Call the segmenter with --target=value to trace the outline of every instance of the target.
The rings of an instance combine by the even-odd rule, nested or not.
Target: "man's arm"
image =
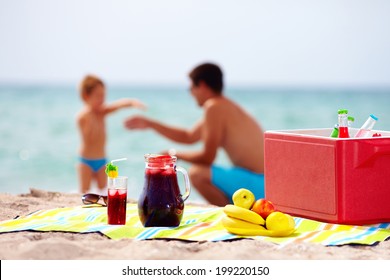
[[[203,149],[199,151],[189,152],[178,152],[176,155],[178,158],[192,163],[199,164],[211,165],[215,159],[218,149],[221,145],[223,138],[223,132],[224,128],[223,121],[223,115],[219,108],[213,107],[206,110],[205,115],[205,120],[202,127],[202,139],[204,143]]]
[[[157,121],[141,116],[133,116],[135,117],[128,118],[125,122],[125,127],[129,129],[145,129],[150,128],[154,130],[163,136],[173,141],[186,144],[192,144],[200,140],[201,138],[202,121],[198,122],[192,129],[188,130],[167,125]]]

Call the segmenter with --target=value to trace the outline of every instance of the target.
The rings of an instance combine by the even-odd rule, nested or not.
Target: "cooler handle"
[[[357,167],[372,166],[375,160],[380,156],[386,155],[390,155],[390,144],[388,143],[380,143],[382,144],[374,143],[363,142],[359,143],[358,142],[359,147],[358,151],[355,155],[354,164],[355,169]]]

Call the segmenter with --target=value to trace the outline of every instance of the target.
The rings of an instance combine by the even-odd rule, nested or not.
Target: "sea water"
[[[29,187],[52,191],[71,192],[78,192],[78,181],[76,169],[80,139],[75,120],[76,115],[83,105],[76,88],[72,86],[0,86],[0,191],[16,194],[29,192]],[[337,111],[341,108],[347,108],[351,116],[355,117],[354,125],[359,128],[364,122],[369,114],[374,114],[380,118],[374,129],[390,131],[390,89],[371,89],[265,88],[236,88],[232,87],[225,90],[225,94],[247,110],[260,123],[264,130],[274,130],[316,128],[331,128],[337,120]],[[144,179],[144,153],[156,153],[173,148],[177,150],[195,150],[201,148],[201,144],[189,145],[178,144],[164,138],[151,130],[125,130],[123,122],[126,118],[138,114],[142,114],[178,127],[191,128],[202,116],[202,109],[198,107],[186,87],[107,87],[107,102],[126,97],[139,99],[149,107],[145,112],[134,109],[127,108],[114,113],[107,118],[107,159],[127,157],[128,161],[118,162],[120,175],[129,176],[128,197],[137,199],[140,195]],[[229,159],[221,149],[217,156],[217,164],[229,165]],[[204,201],[194,189],[189,198],[190,201]],[[189,168],[190,164],[178,160],[178,165]],[[184,186],[181,176],[177,177],[184,193]]]

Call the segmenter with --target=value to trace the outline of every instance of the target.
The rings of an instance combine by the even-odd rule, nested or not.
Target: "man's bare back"
[[[263,132],[261,128],[253,118],[238,105],[226,97],[220,96],[221,97],[212,98],[205,102],[204,107],[206,118],[215,115],[219,115],[221,118],[218,125],[213,127],[220,127],[222,136],[219,144],[226,152],[233,164],[236,166],[242,167],[256,173],[264,173]],[[210,112],[214,110],[214,114]],[[203,129],[203,133],[206,133]]]

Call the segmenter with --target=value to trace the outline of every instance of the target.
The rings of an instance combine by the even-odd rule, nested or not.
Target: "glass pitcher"
[[[145,227],[163,226],[170,227],[177,227],[181,221],[184,209],[184,201],[189,197],[191,188],[188,175],[185,169],[176,165],[177,157],[168,155],[146,154],[145,157],[145,177],[144,186],[138,202],[138,211],[141,222]],[[177,178],[177,171],[184,175],[185,183],[185,194],[181,196]]]

